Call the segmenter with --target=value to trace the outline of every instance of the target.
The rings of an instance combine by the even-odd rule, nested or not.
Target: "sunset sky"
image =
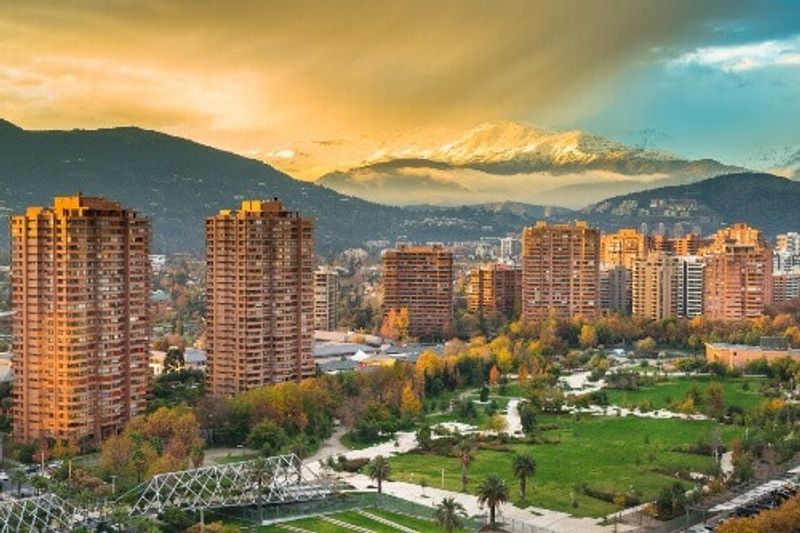
[[[0,117],[30,129],[65,129],[133,125],[160,130],[273,162],[292,160],[285,168],[306,179],[356,160],[385,143],[434,142],[485,121],[508,119],[556,129],[580,128],[630,144],[669,150],[693,158],[708,157],[755,168],[777,168],[800,153],[800,5],[792,1],[777,2],[608,0],[604,1],[408,1],[388,2],[318,1],[267,2],[247,1],[0,1]]]

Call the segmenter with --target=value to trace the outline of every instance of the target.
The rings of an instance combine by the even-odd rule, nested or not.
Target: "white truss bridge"
[[[333,483],[322,479],[307,467],[298,456],[291,454],[235,463],[160,474],[141,484],[119,498],[115,504],[129,504],[129,515],[156,515],[171,507],[193,510],[260,505],[272,505],[305,502],[323,499],[331,495],[334,489]],[[87,520],[93,509],[78,509],[57,495],[48,493],[40,496],[0,502],[0,533],[24,531],[69,531]]]
[[[189,510],[229,507],[294,503],[324,499],[332,493],[334,485],[321,479],[305,465],[299,457],[293,454],[224,465],[160,474],[131,491],[141,494],[129,513],[135,515],[161,513],[165,508],[174,507]]]
[[[78,510],[66,501],[54,494],[48,493],[40,496],[4,501],[0,505],[0,533],[5,533],[51,531],[68,531],[80,524],[82,518]]]

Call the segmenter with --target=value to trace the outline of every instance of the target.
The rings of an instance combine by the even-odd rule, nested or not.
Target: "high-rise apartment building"
[[[775,251],[780,252],[784,252],[792,254],[800,254],[800,233],[794,232],[788,232],[788,233],[777,235]]]
[[[520,254],[521,246],[519,238],[515,237],[505,237],[500,239],[499,252],[499,256],[501,260],[513,263],[518,262]]]
[[[521,292],[522,268],[513,267],[500,263],[475,268],[470,271],[469,280],[468,309],[475,312],[491,312],[498,311],[508,317],[512,316],[519,305]]]
[[[55,198],[53,207],[29,207],[25,214],[11,217],[12,307],[15,312],[13,327],[13,358],[14,386],[13,425],[16,439],[26,441],[42,437],[75,441],[87,437],[100,440],[120,431],[128,420],[144,411],[148,380],[150,268],[149,260],[150,222],[118,203],[101,198],[77,195]]]
[[[622,266],[628,269],[632,269],[636,260],[646,255],[650,246],[650,238],[635,229],[627,228],[619,230],[615,233],[601,235],[601,262],[603,265],[618,266]]]
[[[208,354],[207,379],[210,392],[215,395],[230,395],[268,384],[299,379],[313,375],[314,307],[314,258],[313,219],[301,217],[298,212],[285,209],[277,199],[243,201],[239,210],[223,210],[206,220],[207,304],[206,348]]]
[[[314,328],[317,330],[331,331],[336,329],[338,325],[339,276],[337,272],[329,268],[320,268],[314,274]]]
[[[409,334],[414,337],[423,338],[437,338],[442,336],[445,326],[453,319],[453,254],[440,245],[426,246],[413,246],[402,244],[393,249],[385,251],[383,255],[384,283],[384,309],[387,314],[390,310],[399,311],[405,307],[409,312]]]
[[[660,252],[651,252],[634,263],[632,275],[632,314],[655,320],[678,316],[678,269],[679,263],[676,257],[668,253]]]
[[[700,252],[702,250],[711,244],[712,240],[692,233],[671,239],[671,251],[678,256],[697,256]]]
[[[705,315],[712,319],[725,319],[730,320],[761,316],[765,305],[772,304],[772,252],[759,230],[742,224],[738,224],[718,231],[714,236],[712,244],[704,250],[706,266],[705,271]]]
[[[524,319],[530,320],[548,317],[552,313],[559,317],[570,318],[577,315],[590,319],[600,312],[599,289],[600,232],[581,221],[571,224],[550,225],[542,221],[523,230],[522,264],[523,268],[522,293],[522,315]]]
[[[629,270],[623,266],[617,266],[601,265],[600,269],[599,278],[600,307],[602,312],[613,312],[625,314],[631,312],[631,275]]]
[[[692,318],[703,315],[704,311],[705,268],[705,262],[703,258],[698,256],[677,256],[678,264],[678,317]]]
[[[788,272],[775,272],[773,275],[773,288],[772,292],[774,304],[780,304],[785,303],[800,297],[800,269],[796,269]]]

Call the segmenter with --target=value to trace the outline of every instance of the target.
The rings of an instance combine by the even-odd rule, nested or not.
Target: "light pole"
[[[116,481],[117,476],[115,475],[111,475],[112,491],[112,496],[114,496],[116,492],[115,479]]]

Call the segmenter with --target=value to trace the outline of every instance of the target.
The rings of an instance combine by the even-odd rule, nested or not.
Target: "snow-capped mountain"
[[[568,131],[552,131],[507,121],[482,124],[451,141],[434,146],[403,146],[380,151],[364,158],[362,163],[347,170],[328,173],[316,182],[339,192],[379,202],[400,205],[422,203],[445,204],[477,203],[512,200],[534,203],[579,207],[611,196],[663,185],[688,183],[712,176],[742,170],[711,160],[689,161],[667,153],[632,147],[578,130]]]

